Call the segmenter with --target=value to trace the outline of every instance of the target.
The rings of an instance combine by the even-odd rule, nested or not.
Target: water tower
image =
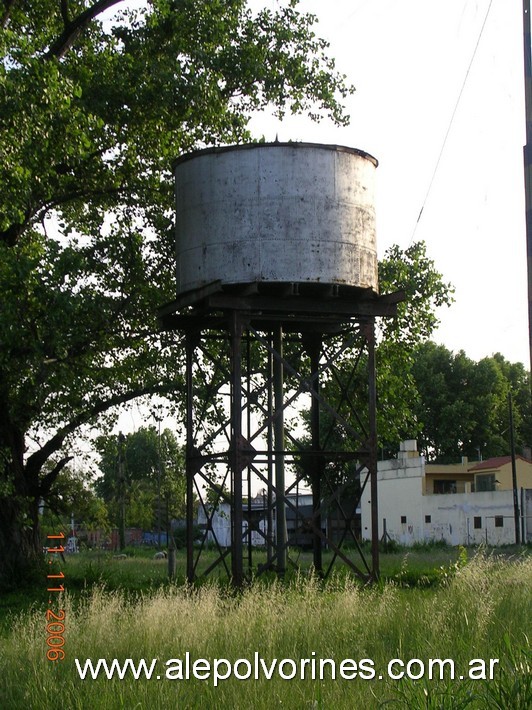
[[[187,578],[224,571],[238,587],[248,575],[274,570],[283,576],[296,550],[307,545],[313,548],[314,567],[325,576],[339,559],[364,580],[378,577],[377,459],[374,318],[395,315],[397,297],[378,295],[374,197],[375,158],[359,150],[333,145],[276,142],[207,149],[182,156],[175,163],[176,208],[177,298],[159,311],[163,327],[183,332],[186,352]],[[371,557],[366,559],[359,544],[357,509],[362,495],[371,497]],[[204,519],[201,541],[194,541],[196,500]],[[213,522],[225,515],[228,531],[227,540]],[[257,542],[265,549],[260,566],[252,564]],[[216,552],[214,561],[203,562],[207,541]],[[326,549],[333,553],[325,568],[322,553]]]

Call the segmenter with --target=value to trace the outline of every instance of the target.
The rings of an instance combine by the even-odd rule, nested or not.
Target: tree
[[[95,489],[109,507],[111,521],[115,526],[119,526],[121,497],[125,497],[126,526],[139,527],[145,530],[168,530],[172,519],[185,517],[185,470],[184,453],[171,429],[165,429],[159,434],[153,426],[140,428],[136,431],[123,437],[121,443],[120,436],[111,435],[101,436],[96,440],[96,448],[100,456],[99,466],[103,475],[95,482]],[[120,456],[122,459],[125,485],[122,489],[119,477]]]
[[[0,286],[4,301],[0,321],[0,452],[3,458],[0,473],[0,584],[16,581],[39,560],[38,500],[51,496],[57,478],[69,459],[64,446],[79,429],[124,402],[145,394],[179,391],[181,350],[171,350],[172,338],[160,339],[155,318],[156,307],[173,297],[172,225],[173,221],[171,160],[181,153],[207,145],[249,140],[248,121],[253,112],[271,104],[278,113],[308,111],[314,119],[326,114],[339,124],[347,121],[340,102],[350,89],[326,55],[327,45],[313,33],[314,17],[299,13],[296,0],[254,13],[244,0],[201,2],[197,0],[154,0],[139,10],[126,9],[109,20],[104,11],[125,5],[118,0],[42,0],[35,4],[5,0],[0,15]]]
[[[102,226],[109,208],[138,208],[156,230],[164,219],[164,209],[171,205],[170,161],[182,152],[203,145],[251,138],[246,127],[252,112],[272,103],[279,111],[309,111],[317,117],[316,104],[338,122],[346,122],[336,97],[349,91],[325,54],[326,44],[313,35],[313,16],[299,14],[294,0],[274,12],[266,9],[254,15],[244,0],[201,2],[197,0],[155,0],[141,10],[124,10],[111,25],[100,17],[109,6],[125,4],[119,0],[44,0],[36,5],[6,1],[2,18],[0,84],[3,98],[1,111],[0,178],[2,184],[0,238],[10,246],[52,211],[65,221],[66,229],[92,235]]]
[[[58,476],[52,492],[46,503],[41,520],[42,540],[46,545],[45,533],[55,534],[61,529],[68,537],[72,516],[77,530],[81,527],[86,530],[102,530],[107,533],[110,527],[107,508],[103,500],[97,496],[88,482],[87,472],[82,470],[72,470],[69,466],[65,466]]]
[[[143,242],[121,219],[107,234],[93,239],[73,240],[63,245],[39,235],[24,236],[12,247],[0,246],[0,289],[5,299],[0,324],[0,395],[2,399],[0,414],[0,449],[3,461],[0,489],[0,550],[5,545],[7,558],[16,569],[40,549],[37,510],[39,499],[50,499],[58,476],[70,458],[63,445],[84,425],[115,405],[149,392],[180,391],[179,352],[170,355],[170,342],[162,347],[155,320],[155,304],[162,293],[169,293],[170,278],[162,247],[156,260]]]
[[[376,352],[377,370],[377,427],[379,447],[384,456],[395,454],[400,441],[406,438],[416,438],[421,430],[419,394],[414,372],[418,349],[432,335],[438,324],[437,309],[452,304],[453,288],[437,270],[434,261],[428,257],[425,242],[416,242],[403,251],[396,244],[388,249],[379,264],[379,286],[381,293],[404,292],[404,300],[398,304],[398,317],[378,320]],[[351,382],[352,400],[363,404],[368,402],[367,379],[367,358],[361,357],[357,369],[353,372],[354,353],[352,349],[346,349],[341,358],[334,361],[336,377],[327,379],[323,384],[323,392],[330,403],[341,402],[338,381]],[[327,437],[327,448],[335,450],[357,449],[357,444],[349,441],[350,435],[344,426],[333,421],[330,413],[323,411],[320,415],[323,436]],[[351,461],[328,462],[325,471],[328,480],[335,485],[341,485],[352,478],[353,471],[357,468]],[[362,406],[358,412],[365,429],[369,430],[369,422],[364,419],[368,407]],[[306,411],[304,418],[306,429],[310,430],[310,414]],[[311,448],[308,436],[302,443],[302,448]],[[342,415],[349,420],[351,414],[346,411]]]
[[[454,289],[450,283],[446,282],[433,261],[427,254],[426,243],[417,241],[403,251],[395,244],[387,250],[379,265],[379,285],[381,293],[404,291],[404,302],[398,304],[397,318],[380,320],[376,355],[377,361],[377,389],[378,405],[377,409],[379,444],[384,455],[395,453],[401,439],[417,437],[420,425],[416,405],[418,394],[412,371],[416,358],[416,351],[419,344],[427,341],[438,326],[438,309],[452,304]]]
[[[514,408],[515,442],[518,448],[530,443],[530,427],[532,411],[529,393],[528,376],[522,363],[510,364],[500,353],[474,362],[462,351],[453,353],[443,346],[428,342],[417,347],[413,375],[419,395],[416,407],[417,416],[422,426],[419,442],[421,451],[430,459],[445,463],[457,462],[462,455],[474,459],[510,454],[508,395],[512,393]]]

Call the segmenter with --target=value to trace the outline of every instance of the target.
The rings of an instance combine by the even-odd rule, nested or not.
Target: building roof
[[[468,472],[475,472],[483,470],[488,470],[499,469],[503,466],[511,462],[511,458],[510,454],[505,456],[495,457],[487,459],[486,460],[477,462],[474,466],[468,468]],[[527,463],[532,463],[520,455],[516,455],[516,460],[521,460]]]

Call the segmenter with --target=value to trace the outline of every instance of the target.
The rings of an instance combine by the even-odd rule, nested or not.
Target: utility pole
[[[527,251],[528,295],[529,341],[530,369],[532,373],[532,54],[530,8],[530,0],[523,0],[523,37],[524,59],[525,99],[526,143],[524,147],[524,171],[525,193],[526,227]]]
[[[277,571],[282,578],[285,574],[287,563],[287,536],[285,492],[286,488],[285,481],[285,467],[284,454],[285,442],[283,390],[284,374],[284,368],[282,360],[283,354],[283,330],[282,325],[278,325],[273,335],[273,345],[276,352],[273,363],[274,405],[276,416],[274,422],[275,472],[276,498],[276,539]]]
[[[119,536],[119,547],[122,552],[125,548],[126,544],[125,539],[125,520],[126,516],[125,511],[125,477],[124,454],[124,444],[125,438],[121,431],[119,432],[118,439],[118,474],[119,496],[120,515]]]
[[[158,459],[157,482],[157,519],[158,541],[158,549],[161,550],[161,471],[162,467],[161,444],[161,426],[159,420],[158,427]]]
[[[514,511],[515,541],[516,545],[520,545],[520,516],[518,498],[516,463],[514,436],[513,411],[512,404],[512,397],[511,392],[508,393],[509,411],[509,419],[511,458],[512,470],[512,477],[513,497]]]

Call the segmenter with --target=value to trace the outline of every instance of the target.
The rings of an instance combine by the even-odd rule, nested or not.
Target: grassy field
[[[54,610],[64,609],[65,660],[47,660],[46,603],[36,595],[21,602],[20,595],[11,599],[11,607],[19,610],[4,616],[0,656],[0,707],[5,709],[100,708],[258,708],[376,708],[384,706],[407,708],[532,708],[532,660],[529,641],[532,633],[532,558],[528,551],[514,557],[478,554],[466,562],[465,555],[449,548],[383,555],[382,568],[388,580],[373,588],[364,588],[341,572],[324,585],[309,572],[297,573],[285,582],[257,582],[239,595],[213,582],[195,589],[165,582],[166,564],[141,555],[121,562],[106,556],[81,555],[68,561],[64,571],[67,594],[54,600]],[[157,658],[151,678],[134,679],[130,669],[123,678],[80,678],[75,665],[76,657],[83,668],[86,659],[146,660],[148,666]],[[425,676],[417,680],[388,678],[387,667],[391,659],[399,659],[406,666],[393,665],[393,673],[405,672],[408,660],[417,659],[425,664]],[[493,679],[468,679],[470,660],[485,659],[498,658]],[[456,668],[454,681],[447,663],[443,679],[427,677],[431,659],[452,659]],[[187,651],[191,660],[206,659],[197,667],[199,678],[185,679]],[[229,661],[243,678],[229,677],[214,684],[215,658],[220,676],[227,673]],[[418,661],[409,668],[417,676],[422,670]],[[331,659],[323,663],[323,679],[319,677],[320,659]],[[473,670],[482,675],[479,660]]]

